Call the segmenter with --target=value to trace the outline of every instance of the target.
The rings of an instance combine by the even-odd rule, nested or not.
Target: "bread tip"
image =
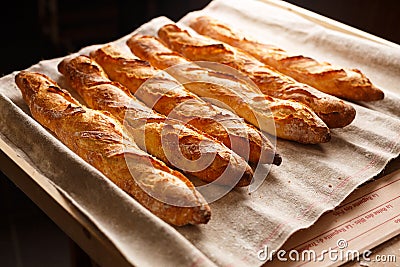
[[[343,108],[341,112],[332,112],[328,114],[326,114],[318,113],[318,115],[326,124],[329,128],[342,128],[352,123],[354,120],[356,116],[356,111],[354,107],[350,105],[346,104]]]
[[[200,223],[205,224],[207,224],[211,218],[211,210],[208,205],[204,205],[203,207],[205,207],[204,212],[203,210],[202,221],[201,219]]]
[[[281,158],[280,154],[270,151],[266,152],[268,153],[263,153],[258,160],[259,161],[253,161],[253,163],[269,164],[273,164],[277,166],[279,166],[280,165],[282,161],[282,156]]]
[[[22,79],[25,77],[23,76],[28,76],[32,74],[32,72],[27,71],[23,70],[21,71],[20,71],[15,75],[14,79],[17,84],[22,81]]]
[[[195,225],[198,224],[206,224],[210,221],[211,217],[211,210],[208,204],[203,204],[200,206],[195,207],[193,214],[192,212],[193,217],[192,218],[192,222],[189,223]]]
[[[372,91],[370,97],[371,101],[376,101],[384,99],[385,96],[383,91],[380,89],[374,86],[371,87]]]
[[[275,166],[280,166],[282,162],[282,158],[277,152],[274,156],[272,164],[277,165]]]
[[[330,141],[331,139],[331,133],[330,129],[326,124],[321,121],[323,125],[319,125],[315,127],[313,127],[309,130],[312,132],[310,140],[307,143],[311,144],[326,143]]]
[[[247,166],[246,170],[245,171],[240,179],[236,185],[236,187],[244,187],[248,186],[252,183],[253,179],[253,171],[250,166]]]
[[[322,138],[321,143],[326,143],[330,141],[331,139],[331,134],[329,130],[328,130],[324,136]]]
[[[374,85],[373,84],[369,84],[366,86],[362,86],[362,85],[356,88],[360,90],[358,90],[358,94],[352,97],[348,97],[344,96],[343,98],[348,100],[351,101],[360,101],[365,102],[378,101],[384,99],[385,95],[383,91]]]
[[[59,62],[57,66],[57,70],[62,74],[65,74],[66,72],[66,65],[72,60],[69,58],[65,58]]]
[[[326,143],[330,141],[331,139],[331,134],[330,129],[326,126],[322,127],[322,125],[311,130],[310,133],[306,139],[300,140],[295,140],[297,141],[304,144],[315,144]]]

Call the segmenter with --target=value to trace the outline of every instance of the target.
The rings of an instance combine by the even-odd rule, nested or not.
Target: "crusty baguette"
[[[87,162],[92,165],[156,215],[167,222],[176,225],[207,223],[210,218],[210,209],[206,202],[187,178],[178,172],[172,170],[163,163],[147,154],[138,148],[136,144],[127,137],[123,137],[122,127],[119,122],[101,112],[82,107],[68,92],[60,88],[54,81],[42,74],[27,72],[21,72],[15,77],[16,82],[22,93],[24,99],[31,111],[32,116],[41,124],[51,131],[67,146]],[[170,205],[171,201],[181,205]],[[126,160],[131,163],[128,168]]]
[[[140,60],[131,54],[126,54],[115,47],[108,45],[93,51],[90,55],[105,71],[112,80],[117,81],[124,85],[141,100],[149,106],[151,106],[160,113],[173,118],[184,121],[219,140],[229,147],[233,148],[235,152],[246,158],[248,157],[250,162],[272,163],[279,165],[281,160],[270,141],[259,131],[252,126],[245,123],[238,117],[232,113],[211,105],[186,89],[174,79],[170,76],[153,68],[148,62]],[[234,145],[235,146],[231,146],[231,138]],[[221,128],[220,121],[224,122]],[[144,82],[146,83],[141,87]]]
[[[206,182],[211,182],[215,181],[220,184],[246,186],[251,182],[253,173],[251,168],[246,161],[218,141],[207,137],[192,127],[188,127],[176,120],[170,120],[154,111],[132,96],[128,90],[119,83],[111,82],[98,64],[87,56],[78,56],[73,58],[67,58],[60,62],[58,68],[73,89],[77,91],[90,108],[108,111],[127,127],[128,132],[132,135],[139,147],[160,159],[169,165],[191,174]]]
[[[277,99],[263,95],[245,84],[240,82],[234,77],[207,69],[202,68],[188,61],[181,56],[167,48],[154,37],[137,35],[133,35],[127,42],[133,53],[144,59],[148,60],[152,64],[157,67],[162,68],[170,67],[175,65],[177,67],[166,69],[176,78],[185,84],[186,88],[199,95],[204,97],[215,98],[227,105],[250,123],[271,134],[275,134],[274,129],[271,129],[271,122],[274,122],[277,136],[285,139],[297,141],[303,143],[320,143],[328,141],[330,137],[329,130],[323,122],[307,107],[297,102]],[[187,81],[197,81],[193,82],[184,83]]]
[[[352,106],[333,96],[324,93],[316,89],[305,84],[300,83],[291,78],[280,73],[268,67],[250,55],[221,42],[209,39],[194,37],[174,24],[163,26],[158,32],[159,36],[167,46],[183,55],[191,60],[198,60],[213,61],[225,64],[242,72],[249,76],[264,94],[277,98],[295,100],[308,106],[331,128],[343,127],[351,123],[355,117],[355,110]]]
[[[290,76],[298,81],[314,87],[321,91],[332,95],[350,100],[359,101],[370,101],[379,100],[384,98],[384,94],[381,90],[374,86],[371,82],[363,73],[356,69],[341,68],[325,62],[319,62],[311,58],[300,55],[290,55],[284,50],[272,45],[261,43],[252,39],[240,32],[234,30],[230,27],[210,17],[204,16],[197,18],[190,22],[190,26],[199,33],[234,46],[243,50],[250,54],[262,62],[270,66],[284,74]]]

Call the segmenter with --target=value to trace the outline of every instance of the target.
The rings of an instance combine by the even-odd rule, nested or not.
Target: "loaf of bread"
[[[65,90],[61,89],[55,82],[43,74],[28,72],[20,72],[15,79],[25,101],[28,105],[32,115],[37,121],[55,134],[63,143],[87,162],[95,167],[122,189],[132,196],[144,206],[166,222],[176,225],[207,223],[210,218],[210,208],[204,199],[196,190],[190,181],[180,173],[172,170],[163,163],[139,149],[137,145],[125,135],[119,122],[102,112],[83,107]]]
[[[250,55],[226,44],[210,39],[194,37],[174,24],[162,26],[158,33],[164,43],[171,48],[191,60],[202,61],[212,61],[225,64],[248,75],[264,94],[281,99],[295,100],[309,107],[331,128],[343,127],[351,123],[355,117],[355,110],[352,106],[333,96],[324,93],[310,86],[303,84],[268,67]]]
[[[307,107],[299,103],[292,101],[276,99],[264,95],[246,84],[241,82],[236,78],[226,74],[203,68],[188,61],[183,57],[167,48],[154,37],[137,35],[134,35],[126,42],[134,54],[148,61],[157,68],[166,68],[166,71],[183,83],[187,89],[200,96],[216,99],[232,108],[237,114],[260,129],[271,134],[276,134],[278,137],[303,143],[308,143],[312,144],[326,142],[330,140],[330,132],[326,125]],[[176,66],[173,68],[167,67]]]
[[[125,53],[113,46],[107,45],[91,53],[91,57],[100,65],[112,80],[119,82],[128,88],[132,93],[146,104],[162,114],[188,123],[222,142],[244,158],[248,158],[250,162],[267,164],[272,163],[278,165],[282,162],[279,155],[275,153],[275,149],[269,140],[262,133],[252,126],[246,123],[234,114],[230,112],[209,104],[183,87],[183,86],[170,76],[153,68],[148,62],[140,60],[131,54]]]
[[[70,86],[79,94],[90,108],[107,111],[120,121],[132,136],[139,147],[173,167],[193,175],[206,182],[215,182],[221,184],[233,186],[248,186],[252,179],[253,171],[246,161],[218,141],[208,137],[192,127],[188,127],[176,120],[167,118],[157,113],[132,96],[126,88],[118,83],[110,81],[100,66],[87,56],[78,56],[73,58],[67,58],[60,62],[58,69],[65,77]]]
[[[381,90],[374,86],[371,82],[363,73],[356,69],[341,68],[325,62],[319,62],[311,58],[300,55],[290,55],[284,50],[272,45],[258,42],[238,31],[233,30],[232,28],[210,17],[203,16],[197,18],[190,22],[191,27],[201,34],[226,43],[243,50],[267,65],[272,67],[280,72],[293,78],[300,82],[310,85],[321,91],[332,95],[350,100],[359,101],[370,101],[379,100],[384,98],[384,94]]]

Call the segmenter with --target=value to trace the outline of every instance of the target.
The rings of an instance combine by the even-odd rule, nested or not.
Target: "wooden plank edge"
[[[115,247],[91,222],[60,193],[54,185],[50,183],[46,177],[38,172],[24,159],[5,141],[5,137],[0,135],[0,170],[19,188],[52,220],[78,245],[97,263],[103,266],[133,266],[119,252]]]

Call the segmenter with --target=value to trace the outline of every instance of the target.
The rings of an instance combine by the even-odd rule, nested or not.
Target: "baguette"
[[[323,92],[342,98],[355,101],[372,101],[384,99],[384,94],[381,90],[374,86],[371,82],[363,73],[356,69],[341,68],[325,62],[319,62],[311,58],[300,55],[289,55],[286,51],[275,46],[258,42],[244,35],[240,32],[234,30],[229,26],[209,17],[204,16],[196,19],[190,22],[190,26],[199,33],[234,46],[243,50],[250,54],[262,62],[272,67],[280,72],[293,78],[300,82],[307,84]]]
[[[330,140],[330,134],[329,130],[323,122],[308,108],[302,104],[291,101],[275,99],[264,95],[252,89],[245,84],[240,82],[234,77],[207,69],[202,68],[188,61],[181,56],[167,48],[155,38],[148,36],[134,35],[126,42],[132,52],[142,58],[147,60],[156,67],[163,68],[169,67],[174,65],[179,67],[167,69],[167,71],[179,69],[170,74],[185,84],[187,89],[201,96],[206,97],[214,98],[226,104],[246,120],[262,130],[275,135],[275,129],[271,129],[275,123],[276,131],[276,135],[282,138],[299,142],[312,144],[326,142]],[[185,81],[197,81],[187,83]]]
[[[180,173],[172,170],[163,163],[140,150],[135,143],[124,136],[120,123],[103,113],[83,107],[66,91],[62,89],[53,81],[43,74],[27,72],[21,72],[16,75],[15,81],[21,92],[25,101],[29,107],[32,115],[37,121],[55,134],[63,143],[87,162],[92,165],[157,216],[169,223],[176,225],[207,223],[210,218],[210,208],[204,199],[196,190],[190,181]],[[166,204],[172,201],[181,205]],[[131,163],[128,168],[126,160]]]
[[[160,159],[169,165],[175,167],[195,176],[207,183],[215,181],[220,184],[229,185],[245,186],[249,185],[252,179],[253,172],[250,166],[244,160],[218,141],[207,137],[192,127],[190,128],[175,120],[169,120],[146,106],[132,96],[128,90],[119,83],[111,82],[98,64],[86,56],[79,56],[72,58],[67,58],[59,63],[58,68],[72,88],[81,96],[88,106],[94,109],[107,111],[124,124],[128,133],[132,135],[135,141],[141,149]]]
[[[271,69],[251,56],[243,52],[228,45],[209,39],[192,37],[188,32],[181,29],[175,25],[171,24],[161,28],[158,33],[163,42],[172,49],[180,53],[191,60],[198,60],[213,61],[225,64],[242,72],[249,76],[264,94],[281,99],[286,99],[295,100],[308,106],[331,128],[343,127],[351,123],[355,117],[355,110],[352,106],[333,96],[324,93],[316,89],[305,84],[300,83],[291,78]]]
[[[188,123],[215,138],[234,150],[238,154],[246,158],[248,156],[250,162],[267,164],[272,163],[278,165],[281,163],[281,157],[275,153],[275,149],[269,140],[259,131],[252,126],[242,122],[240,118],[236,116],[232,113],[211,105],[206,102],[187,90],[169,75],[164,75],[154,68],[147,62],[138,59],[131,54],[127,55],[123,53],[115,47],[108,45],[100,48],[89,55],[102,67],[111,79],[119,82],[125,86],[141,100],[147,105],[152,107],[160,113]],[[224,121],[223,127],[221,127],[220,121]],[[231,146],[231,138],[235,146]],[[145,81],[148,81],[145,85],[141,86]]]

